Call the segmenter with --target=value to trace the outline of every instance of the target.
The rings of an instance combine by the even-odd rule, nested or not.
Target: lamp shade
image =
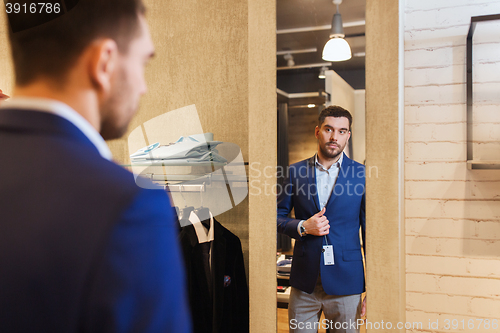
[[[342,38],[336,37],[337,38],[332,38],[325,44],[322,55],[322,59],[326,61],[342,61],[349,60],[352,56],[350,47],[346,40]]]

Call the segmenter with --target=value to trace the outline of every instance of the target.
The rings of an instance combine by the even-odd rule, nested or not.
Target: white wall
[[[500,13],[500,1],[484,0],[406,0],[405,23],[405,170],[407,322],[423,322],[423,330],[408,330],[408,332],[451,332],[444,329],[445,320],[458,320],[460,328],[464,319],[465,329],[457,331],[490,332],[484,327],[477,329],[481,319],[500,320],[500,170],[468,170],[466,160],[466,38],[471,16],[475,16]],[[498,21],[493,25],[477,26],[474,51],[475,101],[474,123],[475,159],[500,159],[500,30]],[[439,330],[428,329],[429,320],[433,322],[439,321]],[[468,329],[469,319],[476,329]]]
[[[353,158],[360,163],[364,163],[366,156],[366,134],[365,99],[365,90],[354,90],[354,109],[352,130]]]
[[[352,112],[354,108],[354,89],[341,77],[333,70],[325,71],[326,78],[325,79],[325,91],[331,94],[331,101],[325,106],[337,105],[342,107]]]
[[[349,156],[359,162],[364,164],[365,156],[365,90],[355,90],[341,77],[334,71],[326,71],[325,86],[325,91],[331,94],[331,101],[325,106],[337,105],[342,107],[351,112],[353,119],[351,140],[353,147],[353,156]]]

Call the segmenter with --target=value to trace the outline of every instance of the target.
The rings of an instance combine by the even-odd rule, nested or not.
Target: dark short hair
[[[339,106],[330,106],[322,110],[318,118],[318,126],[321,127],[321,126],[325,120],[326,117],[337,117],[335,118],[343,117],[347,118],[349,122],[349,131],[351,130],[352,118],[352,116],[350,112],[343,108]]]
[[[31,27],[30,22],[26,22],[27,29],[13,29],[12,22],[9,31],[9,36],[17,85],[22,86],[29,84],[39,77],[46,77],[52,79],[57,83],[62,84],[68,72],[85,49],[95,40],[99,38],[110,38],[116,41],[120,53],[126,54],[131,40],[139,34],[139,15],[145,13],[145,7],[142,0],[72,0],[76,5],[64,14],[47,22]]]

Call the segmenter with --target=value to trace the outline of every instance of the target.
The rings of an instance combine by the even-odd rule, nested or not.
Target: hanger
[[[188,208],[186,200],[182,193],[183,185],[181,185],[180,188],[180,193],[184,201],[185,205],[182,212],[182,217],[186,219],[190,219],[189,218],[190,213],[194,210],[194,207],[193,206],[189,206]]]
[[[199,208],[195,210],[195,213],[206,228],[208,231],[210,228],[210,211],[208,207],[203,207],[203,197],[201,189],[200,191],[200,199],[201,205]],[[205,185],[205,182],[202,184]]]

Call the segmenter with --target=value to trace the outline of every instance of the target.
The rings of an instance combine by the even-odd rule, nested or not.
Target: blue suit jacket
[[[191,326],[185,287],[185,276],[177,237],[176,216],[165,191],[140,189],[135,183],[132,174],[112,162],[102,158],[95,147],[80,130],[67,120],[48,113],[25,110],[0,110],[0,212],[0,332],[191,332]]]
[[[322,254],[322,246],[326,244],[324,235],[320,237],[311,235],[300,236],[297,230],[298,223],[302,220],[306,220],[320,211],[316,182],[315,163],[314,157],[294,164],[289,167],[288,176],[279,194],[278,201],[277,223],[278,231],[296,239],[294,248],[290,282],[292,286],[308,293],[313,293],[320,271],[323,288],[328,295],[350,295],[364,293],[364,272],[359,233],[360,227],[364,245],[365,235],[365,167],[343,155],[343,161],[336,183],[326,206],[326,216],[330,224],[329,234],[327,236],[328,245],[333,245],[334,255],[334,265],[325,266]],[[296,219],[288,218],[293,207]]]

